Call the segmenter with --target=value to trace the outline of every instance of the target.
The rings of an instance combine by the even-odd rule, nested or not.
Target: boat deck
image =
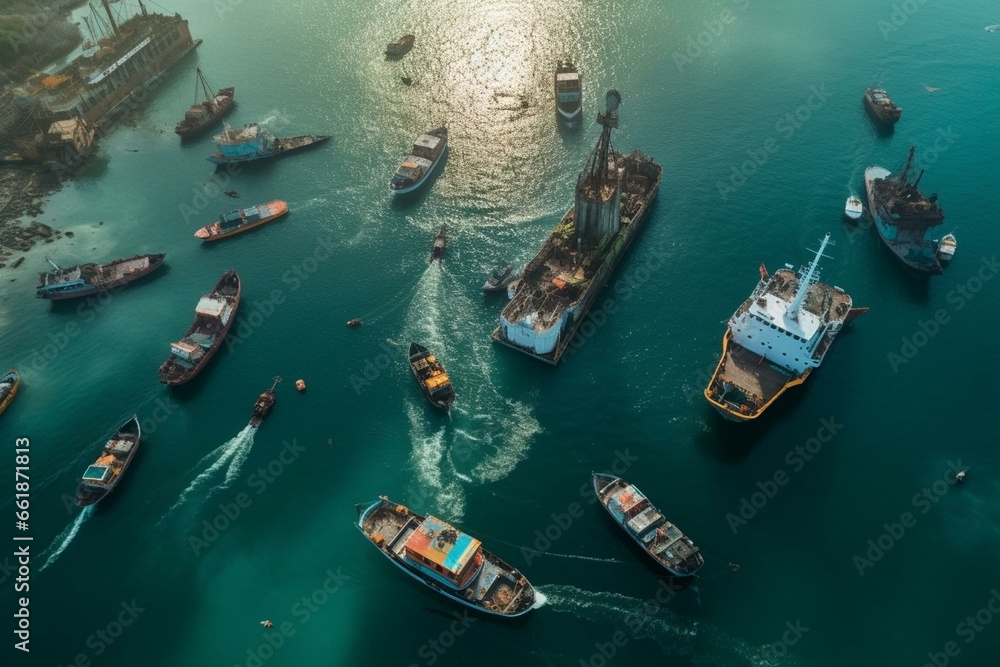
[[[710,387],[713,398],[736,411],[741,411],[741,406],[755,407],[760,408],[776,397],[792,378],[790,373],[757,354],[729,340],[724,357]]]

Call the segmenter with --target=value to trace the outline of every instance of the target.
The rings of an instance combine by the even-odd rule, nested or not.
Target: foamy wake
[[[225,473],[221,482],[210,490],[206,498],[215,492],[229,487],[238,476],[242,466],[252,448],[257,428],[248,424],[238,435],[214,450],[201,459],[194,469],[196,470],[209,461],[212,461],[211,465],[195,477],[189,485],[182,492],[177,500],[160,520],[164,519],[185,502],[191,494],[211,480],[220,471],[225,469]]]
[[[646,600],[611,592],[586,591],[572,586],[556,585],[542,585],[539,590],[545,595],[548,608],[557,613],[567,613],[594,624],[620,628],[633,639],[648,639],[656,642],[664,656],[682,656],[692,664],[710,666],[725,665],[755,667],[791,666],[797,663],[790,653],[781,658],[775,657],[765,646],[755,647],[740,639],[731,636],[714,626],[675,614],[669,608],[669,603],[659,606],[651,614]],[[654,591],[648,596],[653,599]]]
[[[74,539],[83,523],[93,514],[96,505],[91,505],[84,508],[82,512],[54,539],[52,543],[38,558],[44,558],[46,554],[51,553],[39,569],[39,573],[44,570],[58,559],[61,554],[69,545]]]

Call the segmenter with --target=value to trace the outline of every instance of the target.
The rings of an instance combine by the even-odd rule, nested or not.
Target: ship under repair
[[[514,296],[501,313],[499,327],[491,334],[494,340],[548,363],[557,364],[587,314],[589,308],[638,233],[658,189],[662,172],[661,166],[638,150],[628,154],[619,154],[611,143],[611,130],[618,125],[619,94],[613,90],[606,93],[607,109],[597,117],[603,127],[601,137],[578,178],[574,206],[565,214],[538,253],[524,268],[521,279],[512,286]]]

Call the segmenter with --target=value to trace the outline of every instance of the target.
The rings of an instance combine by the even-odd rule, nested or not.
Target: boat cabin
[[[418,373],[421,379],[426,385],[429,392],[432,396],[441,395],[447,393],[450,387],[450,380],[446,372],[439,367],[435,355],[431,354],[423,358],[417,359],[414,363],[414,368]]]
[[[480,541],[459,531],[448,524],[429,515],[408,538],[404,546],[406,559],[434,578],[454,588],[461,589],[468,585],[479,571],[483,561]]]
[[[412,151],[412,156],[432,161],[440,154],[443,143],[443,138],[427,134],[420,136],[415,140]]]
[[[651,506],[647,498],[637,489],[633,485],[629,485],[611,498],[608,506],[614,517],[636,536],[640,536],[649,533],[666,522],[665,518],[658,510]]]

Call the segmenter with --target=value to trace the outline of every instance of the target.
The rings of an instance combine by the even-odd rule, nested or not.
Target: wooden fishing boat
[[[446,249],[447,245],[446,227],[442,226],[434,240],[430,257],[431,262],[441,260]]]
[[[876,120],[891,128],[899,119],[902,111],[900,107],[893,103],[884,89],[876,88],[866,88],[864,98],[866,107]]]
[[[54,300],[62,300],[83,297],[106,292],[138,280],[150,274],[162,265],[165,254],[146,254],[115,260],[103,265],[88,263],[62,269],[50,259],[46,258],[56,271],[39,274],[39,284],[36,288],[36,297]]]
[[[592,473],[593,486],[598,499],[612,517],[646,553],[669,572],[680,577],[694,575],[704,564],[704,558],[693,542],[663,516],[635,486],[611,475],[599,473]]]
[[[408,358],[412,373],[427,400],[435,407],[446,411],[450,409],[455,397],[455,393],[449,378],[442,365],[437,361],[436,356],[425,347],[414,342],[410,343]]]
[[[241,295],[241,281],[236,271],[232,269],[226,272],[209,295],[201,297],[196,307],[196,317],[184,338],[171,344],[171,354],[161,366],[159,372],[160,381],[171,386],[183,384],[191,380],[200,373],[214,355],[224,340],[235,318]]]
[[[251,426],[258,427],[269,414],[276,401],[276,394],[275,390],[276,386],[281,380],[281,376],[275,376],[273,384],[271,388],[260,394],[254,405],[252,418],[249,422]]]
[[[938,250],[937,255],[940,262],[944,264],[950,262],[953,258],[957,248],[957,241],[955,235],[950,233],[941,238],[941,239],[938,243]]]
[[[195,232],[194,236],[207,242],[223,239],[260,226],[284,215],[288,212],[287,202],[280,200],[273,200],[243,209],[235,209],[219,215],[219,219]]]
[[[516,617],[528,613],[536,604],[535,589],[519,571],[482,547],[481,542],[433,516],[422,516],[382,496],[378,501],[356,505],[359,516],[357,526],[362,533],[391,562],[412,577],[453,601],[487,614],[505,617]]]
[[[20,379],[18,372],[12,368],[7,373],[0,377],[0,414],[3,414],[15,397],[19,389]]]
[[[141,429],[137,415],[133,414],[111,437],[94,463],[89,466],[83,476],[76,495],[76,505],[83,507],[95,504],[113,490],[118,484],[135,455],[140,443]]]
[[[234,87],[221,89],[213,95],[207,81],[199,67],[196,71],[197,76],[195,86],[195,101],[185,114],[185,118],[175,125],[175,133],[186,139],[192,138],[199,135],[214,125],[234,107]],[[199,99],[201,91],[205,94],[203,99]]]
[[[415,35],[411,34],[407,34],[394,41],[388,43],[385,52],[385,56],[392,58],[400,58],[407,54],[413,47],[415,40]]]

